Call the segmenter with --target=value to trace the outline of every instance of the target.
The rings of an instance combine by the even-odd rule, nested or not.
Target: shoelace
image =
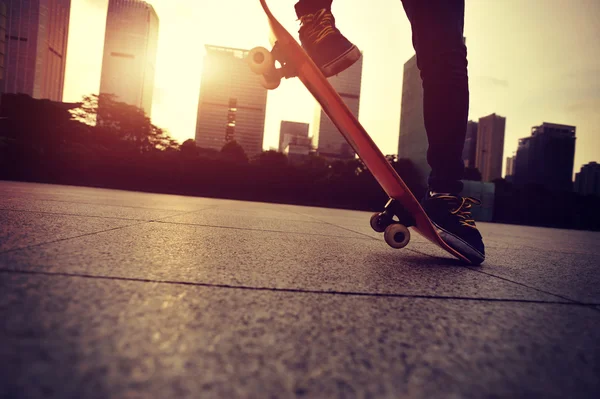
[[[334,21],[332,13],[326,9],[322,9],[313,14],[309,14],[300,17],[300,20],[302,27],[306,27],[305,34],[306,40],[313,43],[318,43],[331,33],[335,33],[336,29],[334,27]]]
[[[470,208],[474,205],[481,205],[481,201],[471,197],[463,197],[447,195],[435,195],[434,198],[439,199],[449,200],[459,202],[460,204],[455,210],[451,211],[451,214],[456,215],[460,219],[459,223],[463,226],[474,228],[476,228],[475,222],[471,215]]]

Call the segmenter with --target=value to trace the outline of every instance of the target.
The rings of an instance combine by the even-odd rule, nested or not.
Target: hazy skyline
[[[530,136],[531,127],[547,122],[578,126],[574,172],[578,172],[583,164],[599,160],[600,100],[600,26],[596,23],[600,14],[600,2],[593,0],[543,0],[491,2],[487,0],[467,0],[465,26],[468,50],[471,99],[470,119],[476,120],[493,112],[507,118],[504,159],[516,151],[519,138]],[[268,46],[268,27],[258,0],[148,0],[155,8],[161,22],[153,110],[153,123],[170,131],[179,142],[194,137],[204,45],[209,44],[250,49],[259,45]],[[338,27],[364,51],[363,76],[359,119],[385,154],[397,153],[403,64],[413,55],[409,24],[399,0],[378,0],[367,7],[359,7],[368,2],[336,0],[333,5]],[[72,0],[71,20],[64,101],[79,101],[84,94],[98,93],[108,0]],[[264,148],[277,148],[280,120],[312,122],[315,101],[297,79],[282,82],[279,89],[269,92]],[[293,7],[295,1],[271,1],[273,12],[294,33],[298,27]]]

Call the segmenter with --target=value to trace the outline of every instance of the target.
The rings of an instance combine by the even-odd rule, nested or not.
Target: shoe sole
[[[350,49],[343,53],[335,59],[322,66],[321,69],[322,73],[327,77],[330,77],[338,74],[345,70],[351,66],[357,61],[359,60],[362,54],[358,48],[354,44]]]
[[[442,228],[436,224],[432,221],[433,224],[441,238],[453,249],[457,251],[464,256],[470,261],[472,265],[479,266],[485,259],[485,255],[476,249],[461,238],[450,232]]]

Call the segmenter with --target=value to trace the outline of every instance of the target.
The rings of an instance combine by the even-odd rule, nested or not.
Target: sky
[[[587,162],[600,160],[600,0],[466,0],[465,23],[469,62],[470,106],[469,119],[475,120],[493,113],[506,117],[504,159],[517,150],[518,138],[530,136],[531,128],[545,122],[577,126],[574,174]],[[159,44],[152,116],[153,123],[168,130],[179,143],[194,137],[205,44],[250,49],[257,46],[268,46],[269,28],[258,0],[146,0],[155,7],[160,20]],[[403,66],[413,54],[410,26],[399,0],[335,0],[332,7],[339,29],[364,52],[359,119],[384,154],[396,154],[398,146]],[[64,101],[77,101],[87,94],[98,93],[99,88],[108,0],[72,0]],[[280,120],[311,122],[316,103],[297,79],[289,79],[268,94],[264,149],[277,148]],[[293,33],[299,28],[293,7],[295,0],[270,0],[270,6],[278,19]]]

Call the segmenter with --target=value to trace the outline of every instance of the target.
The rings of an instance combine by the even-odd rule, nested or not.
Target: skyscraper
[[[511,157],[507,157],[506,160],[506,164],[505,177],[507,181],[512,181],[514,173],[515,167],[516,158],[516,154],[512,154],[514,155]]]
[[[207,45],[203,68],[199,102],[196,132],[196,141],[199,147],[220,150],[227,143],[234,140],[241,145],[247,155],[251,157],[262,153],[267,94],[267,90],[260,85],[260,76],[253,73],[244,60],[249,50],[213,46]]]
[[[593,195],[600,196],[600,165],[596,162],[590,162],[582,167],[580,172],[576,174],[574,188],[576,192],[585,195]]]
[[[420,175],[420,179],[426,179],[429,174],[431,169],[427,162],[428,140],[424,123],[423,108],[423,93],[422,82],[415,55],[405,63],[404,68],[401,107],[400,126],[398,150],[398,158],[408,159],[412,161]]]
[[[468,121],[464,147],[463,148],[462,158],[466,167],[475,167],[476,158],[478,123],[473,121]]]
[[[520,139],[515,163],[514,180],[515,184],[538,184],[550,190],[560,190],[571,191],[573,187],[572,178],[576,136],[576,126],[547,123],[545,121],[542,125],[533,127],[531,137]]]
[[[280,129],[279,148],[279,152],[283,152],[289,143],[293,141],[292,138],[299,137],[309,139],[309,124],[305,123],[286,121],[281,121]]]
[[[506,118],[493,114],[486,117],[480,118],[478,125],[476,149],[475,165],[481,173],[482,177],[482,181],[489,182],[502,177],[502,167],[503,159],[505,130]]]
[[[123,102],[143,109],[147,116],[151,116],[154,85],[156,59],[158,43],[159,19],[153,7],[142,0],[109,0],[105,38],[100,90],[100,94],[112,94],[116,96],[116,101]]]
[[[313,126],[313,138],[317,145],[317,151],[320,156],[332,159],[355,159],[355,154],[352,148],[321,108],[317,104]],[[357,119],[359,113],[363,58],[362,57],[349,68],[341,73],[328,79],[329,81],[353,114]]]
[[[62,101],[64,85],[69,22],[71,0],[3,0],[6,6],[6,33],[1,35],[6,41],[6,47],[3,61],[4,69],[4,77],[0,91],[7,93],[23,93],[39,99],[49,99],[55,101]]]

